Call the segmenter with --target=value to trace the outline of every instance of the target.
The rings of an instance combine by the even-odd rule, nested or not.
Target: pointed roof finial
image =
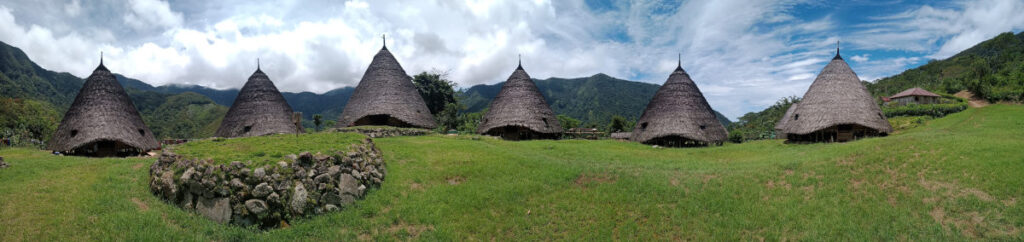
[[[384,34],[382,34],[382,38],[383,48],[386,49],[386,35]]]
[[[101,51],[101,56],[100,65],[103,65],[103,51]]]
[[[679,52],[678,55],[678,60],[677,67],[680,67],[681,69],[681,52]]]
[[[840,57],[840,52],[839,45],[840,47],[840,42],[841,41],[837,40],[836,47],[836,54],[834,58],[832,59],[842,59],[841,55]]]
[[[260,60],[261,59],[257,58],[257,70],[258,70],[262,69],[260,67]]]

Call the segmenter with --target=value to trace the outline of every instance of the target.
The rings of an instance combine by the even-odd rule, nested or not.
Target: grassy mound
[[[776,140],[691,149],[658,149],[630,142],[577,140],[512,142],[440,135],[375,139],[388,165],[388,178],[380,189],[367,195],[356,207],[318,217],[293,221],[291,227],[265,232],[257,232],[216,223],[169,205],[150,195],[146,184],[149,159],[97,159],[50,156],[44,152],[19,149],[0,150],[11,168],[0,171],[0,241],[36,240],[392,240],[396,239],[451,240],[631,239],[648,240],[926,240],[1024,240],[1024,156],[1024,106],[994,105],[949,115],[887,137],[834,144],[786,145]]]
[[[233,161],[253,161],[252,167],[258,167],[269,164],[273,164],[279,161],[290,161],[283,156],[307,151],[313,153],[321,152],[328,153],[348,148],[350,144],[361,143],[365,136],[357,133],[314,133],[301,135],[285,134],[227,139],[218,138],[192,142],[179,145],[172,148],[175,153],[187,157],[205,159],[210,159],[219,164],[228,164]]]

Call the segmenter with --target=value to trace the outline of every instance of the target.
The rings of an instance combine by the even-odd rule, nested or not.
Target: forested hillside
[[[921,87],[934,92],[941,92],[952,94],[962,90],[968,90],[983,98],[993,102],[1002,101],[1021,102],[1024,98],[1024,32],[1015,35],[1008,32],[989,40],[980,43],[945,60],[934,60],[920,67],[908,70],[898,75],[881,79],[873,83],[868,83],[869,90],[876,96],[888,96],[912,87]]]
[[[0,42],[0,116],[0,138],[11,139],[21,145],[40,145],[32,140],[47,141],[85,81],[68,73],[57,73],[42,68],[30,60],[26,54],[19,49]],[[219,124],[219,119],[227,112],[227,107],[218,105],[206,96],[188,92],[175,93],[161,92],[146,83],[119,75],[115,75],[157,138],[195,138],[211,136]]]

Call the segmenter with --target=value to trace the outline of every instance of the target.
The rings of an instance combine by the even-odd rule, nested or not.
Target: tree
[[[459,119],[458,112],[461,108],[458,103],[453,102],[451,103],[447,103],[445,107],[442,111],[435,115],[435,117],[437,120],[439,132],[446,132],[451,129],[457,129],[459,125]]]
[[[571,128],[575,128],[580,126],[581,121],[579,120],[566,115],[560,115],[562,114],[556,116],[560,124],[563,129],[567,130]]]
[[[464,133],[475,133],[478,126],[483,116],[489,109],[484,109],[479,112],[469,113],[464,113],[459,116],[458,122],[459,122],[457,130]]]
[[[313,117],[314,124],[315,126],[317,131],[320,131],[320,127],[322,123],[322,115],[320,114],[314,114]]]
[[[455,83],[446,79],[447,74],[434,72],[431,73],[425,72],[413,76],[413,81],[419,93],[425,102],[431,114],[436,115],[445,109],[449,103],[456,103],[454,87]]]
[[[45,142],[56,129],[60,117],[53,106],[46,102],[23,99],[0,98],[0,138],[9,139],[12,145],[30,145],[32,140],[40,142]]]
[[[632,128],[632,123],[635,123],[635,121],[630,121],[623,117],[615,114],[612,118],[610,123],[607,129],[609,133],[630,131]]]

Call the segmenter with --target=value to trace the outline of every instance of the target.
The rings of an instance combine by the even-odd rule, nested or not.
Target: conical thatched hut
[[[292,109],[273,83],[264,72],[257,68],[242,88],[215,134],[220,137],[236,137],[259,136],[271,134],[296,133],[304,132],[301,125],[294,122]]]
[[[148,151],[160,148],[159,144],[143,121],[138,111],[122,87],[108,69],[103,65],[101,60],[100,64],[86,80],[53,136],[47,149],[72,155],[95,156],[127,156],[138,155]]]
[[[385,45],[375,56],[345,107],[337,125],[339,127],[367,125],[384,125],[400,127],[435,128],[436,124],[434,119],[411,79],[406,73],[399,63],[388,50]]]
[[[490,104],[489,110],[483,117],[477,131],[478,133],[501,137],[507,140],[548,139],[557,139],[563,131],[558,120],[535,84],[520,64],[507,80],[499,93]]]
[[[777,123],[776,130],[780,137],[792,142],[841,142],[874,136],[884,136],[894,131],[882,113],[879,107],[855,73],[842,58],[837,48],[836,55],[817,77],[799,103],[792,105],[781,120]]]
[[[699,89],[681,66],[681,62],[665,83],[655,94],[637,123],[631,136],[631,140],[647,144],[675,147],[681,147],[704,146],[712,144],[720,144],[726,140],[727,132],[723,125],[719,122],[712,109]]]

